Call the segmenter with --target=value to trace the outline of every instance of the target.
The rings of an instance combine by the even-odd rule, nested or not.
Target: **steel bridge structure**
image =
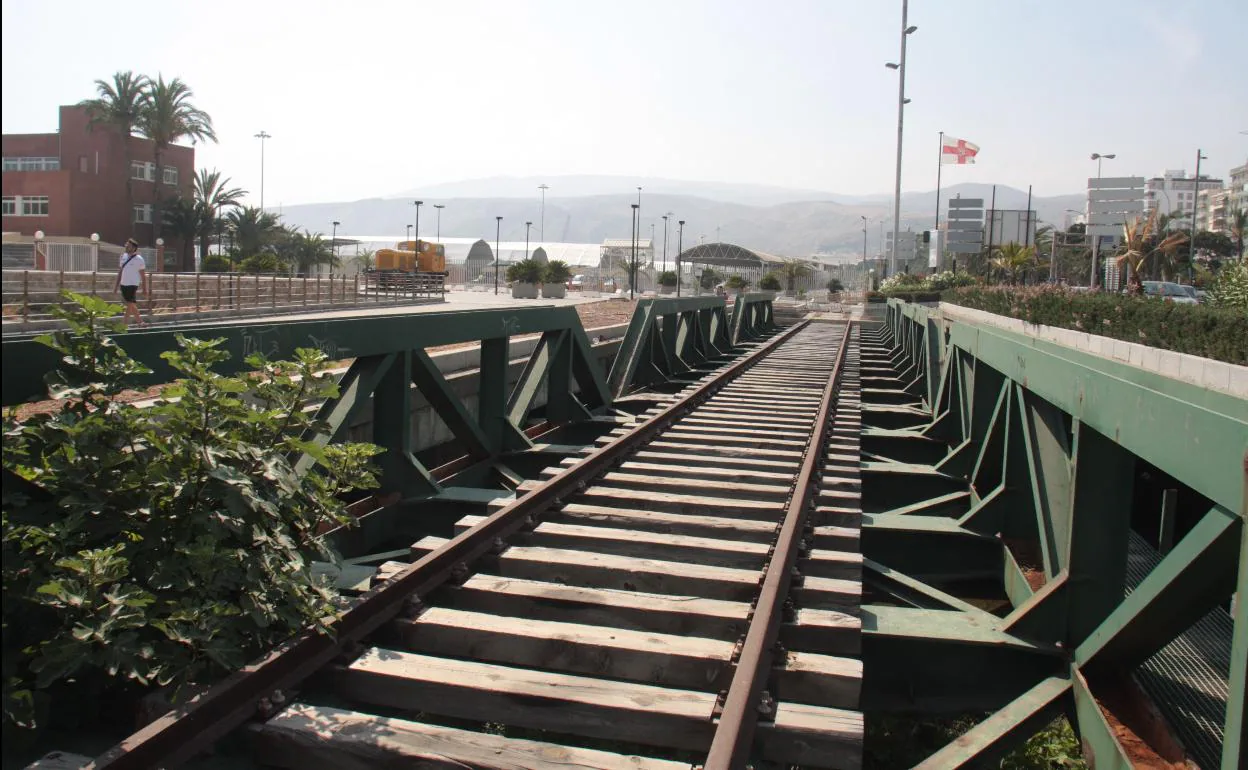
[[[543,307],[184,328],[182,334],[225,338],[231,372],[253,351],[280,359],[309,346],[345,361],[339,397],[317,406],[322,443],[341,440],[370,414],[366,438],[381,446],[381,488],[356,528],[330,533],[363,579],[336,635],[302,635],[148,725],[85,767],[168,767],[243,729],[268,760],[286,750],[297,768],[436,756],[474,766],[495,766],[466,744],[478,741],[522,765],[555,755],[603,767],[741,767],[755,759],[854,769],[863,765],[863,715],[974,716],[975,727],[916,766],[928,768],[970,767],[1006,753],[1064,715],[1096,768],[1131,768],[1130,732],[1165,759],[1187,756],[1206,768],[1242,768],[1248,667],[1248,401],[1089,353],[894,300],[881,321],[779,324],[768,294],[745,294],[730,307],[719,297],[642,299],[620,343],[592,342],[573,308]],[[325,726],[327,708],[289,696],[329,677],[352,699],[543,731],[544,744],[333,710],[333,719],[380,724],[403,740],[369,744]],[[5,339],[2,401],[6,407],[45,396],[44,375],[62,364],[34,338]],[[175,346],[172,331],[138,331],[121,340],[128,353],[153,369],[148,385],[171,378],[159,354]],[[429,348],[470,342],[480,349],[470,394],[437,365]],[[602,720],[662,760],[589,751],[567,736],[603,737]],[[440,452],[419,451],[415,396],[420,395],[454,437]],[[434,654],[448,654],[497,681],[498,692],[453,681],[464,673]],[[410,652],[366,649],[385,628],[397,629]],[[549,687],[609,689],[608,701],[569,700]],[[431,536],[425,524],[450,510],[455,537]],[[639,710],[624,704],[644,683],[656,706]],[[511,356],[511,339],[536,337],[531,354]],[[501,616],[464,625],[487,606]]]

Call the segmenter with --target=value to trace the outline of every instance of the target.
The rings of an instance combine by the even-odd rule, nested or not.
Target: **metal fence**
[[[255,275],[231,273],[150,273],[149,278],[150,294],[140,292],[139,305],[144,314],[199,313],[213,311],[268,309],[278,312],[356,306],[366,304],[399,304],[443,298],[444,285],[441,275],[417,276],[380,285],[366,274],[349,277],[297,277],[286,275]],[[53,319],[52,308],[66,304],[61,292],[66,290],[120,302],[122,297],[114,291],[116,272],[22,271],[5,270],[3,278],[3,319],[5,323],[43,321]]]

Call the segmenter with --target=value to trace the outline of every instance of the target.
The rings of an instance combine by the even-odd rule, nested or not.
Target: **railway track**
[[[459,521],[453,539],[426,537],[411,546],[410,561],[382,563],[369,590],[342,618],[335,637],[312,634],[300,637],[134,735],[95,762],[94,767],[142,768],[173,765],[242,726],[253,758],[265,764],[287,768],[440,767],[729,768],[756,762],[831,768],[859,768],[862,754],[860,625],[858,328],[849,324],[811,323],[790,328],[644,414],[640,425],[623,427],[600,439],[600,446],[520,486],[516,500]]]

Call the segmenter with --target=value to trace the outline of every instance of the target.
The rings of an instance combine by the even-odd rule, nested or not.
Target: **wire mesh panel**
[[[89,244],[45,243],[44,247],[47,260],[47,269],[53,271],[82,272],[94,272],[97,268],[97,248]]]

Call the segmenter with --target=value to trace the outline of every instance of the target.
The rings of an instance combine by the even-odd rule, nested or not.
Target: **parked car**
[[[1143,281],[1144,294],[1149,297],[1160,299],[1177,304],[1186,304],[1193,305],[1198,303],[1198,299],[1190,295],[1184,286],[1173,282],[1151,281]]]
[[[1188,295],[1199,303],[1204,301],[1205,292],[1196,289],[1193,285],[1187,284],[1183,284],[1182,287]]]

